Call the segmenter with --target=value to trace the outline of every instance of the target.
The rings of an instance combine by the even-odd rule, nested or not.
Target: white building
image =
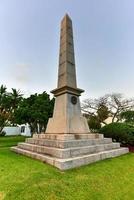
[[[7,126],[9,127],[4,127],[3,131],[6,132],[6,136],[20,135],[27,136],[31,136],[31,133],[30,128],[28,124],[25,124],[21,125],[20,126],[18,125],[17,127],[13,127]]]

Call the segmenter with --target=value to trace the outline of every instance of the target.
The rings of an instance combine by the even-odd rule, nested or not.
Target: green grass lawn
[[[0,200],[4,199],[7,200],[134,200],[134,154],[129,154],[116,158],[98,162],[97,163],[64,172],[61,172],[57,169],[47,164],[44,164],[36,160],[31,159],[21,155],[18,155],[13,152],[11,152],[9,146],[15,145],[19,141],[24,141],[24,137],[1,137],[0,140]]]

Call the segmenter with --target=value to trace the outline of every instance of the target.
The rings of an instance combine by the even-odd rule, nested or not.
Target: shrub
[[[88,121],[89,129],[93,132],[97,132],[101,127],[101,126],[100,122],[97,116],[91,116]]]
[[[3,131],[1,132],[0,133],[0,137],[5,136],[7,134],[5,133],[7,132]]]
[[[130,124],[122,123],[112,123],[110,124],[109,124],[101,128],[99,132],[103,134],[104,134],[105,137],[111,138],[117,142],[119,142],[123,144],[125,144],[134,145],[134,126],[128,125]]]

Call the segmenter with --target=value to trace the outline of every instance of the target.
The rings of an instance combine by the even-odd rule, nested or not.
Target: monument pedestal
[[[128,148],[120,148],[120,144],[118,143],[113,143],[111,138],[104,138],[102,134],[93,134],[89,133],[91,134],[41,134],[37,135],[37,134],[33,135],[33,138],[27,138],[25,143],[19,143],[17,147],[12,147],[11,149],[17,153],[22,154],[41,161],[52,165],[60,169],[61,170],[65,170],[77,167],[91,163],[108,158],[119,156],[123,154],[128,153]]]

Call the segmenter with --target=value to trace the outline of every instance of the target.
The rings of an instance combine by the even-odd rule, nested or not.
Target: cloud
[[[30,71],[30,66],[29,64],[21,63],[22,64],[17,64],[13,66],[12,70],[12,74],[11,72],[13,78],[18,84],[23,85],[27,84],[28,83],[30,79],[30,74],[31,76]]]

